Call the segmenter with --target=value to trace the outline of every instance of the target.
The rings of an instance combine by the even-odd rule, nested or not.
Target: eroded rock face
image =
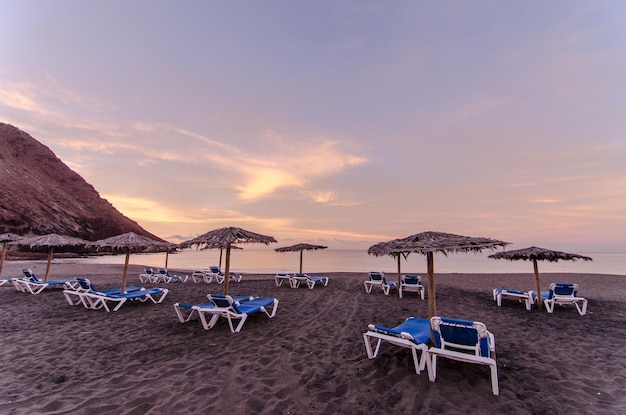
[[[138,224],[122,214],[106,200],[100,197],[99,193],[79,175],[64,164],[52,151],[25,132],[11,125],[0,123],[0,233],[10,232],[21,235],[30,234],[38,235],[52,233],[65,234],[89,240],[97,240],[131,231],[151,238],[160,239],[144,229]]]

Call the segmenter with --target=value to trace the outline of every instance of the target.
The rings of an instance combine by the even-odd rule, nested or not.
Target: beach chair
[[[168,270],[165,268],[159,268],[158,270],[161,280],[162,280],[166,283],[177,282],[186,282],[188,278],[188,275],[177,275],[169,274]]]
[[[210,266],[210,271],[213,277],[215,278],[216,282],[220,284],[224,282],[224,275],[222,271],[216,266]],[[242,275],[240,274],[229,273],[229,278],[233,281],[239,283],[242,279]]]
[[[398,288],[397,282],[393,281],[389,281],[385,279],[383,272],[370,272],[368,280],[364,282],[365,289],[367,293],[371,293],[373,287],[377,286],[380,287],[385,295],[389,295],[392,288]]]
[[[497,368],[495,357],[495,338],[486,328],[485,324],[478,322],[446,318],[435,316],[430,321],[436,345],[427,351],[432,360],[429,375],[430,381],[435,382],[437,369],[437,358],[441,357],[463,362],[485,365],[490,367],[492,394],[499,395]]]
[[[26,268],[22,269],[23,277],[19,278],[12,278],[11,282],[16,290],[22,292],[28,292],[35,295],[40,293],[47,288],[55,288],[68,289],[74,288],[76,284],[76,280],[54,280],[42,281],[35,275],[31,269]]]
[[[90,308],[95,309],[104,308],[107,312],[114,311],[118,311],[127,301],[136,302],[143,302],[150,301],[156,304],[161,303],[168,294],[169,290],[164,288],[141,288],[140,290],[132,291],[128,291],[124,293],[107,294],[103,292],[94,292],[90,291],[84,294],[86,302],[91,304]]]
[[[292,280],[291,282],[292,276],[289,274],[282,273],[278,273],[276,274],[275,275],[275,283],[277,287],[278,287],[282,286],[283,282],[287,282],[289,286],[292,286]]]
[[[523,292],[515,289],[495,288],[493,291],[493,298],[496,302],[499,307],[501,307],[502,299],[508,299],[515,300],[519,302],[524,302],[527,310],[531,310],[532,306],[534,302],[533,297],[533,292]]]
[[[211,301],[198,304],[178,303],[180,302],[174,303],[174,308],[177,316],[180,322],[183,323],[190,321],[194,316],[199,314],[198,310],[209,308],[214,308],[215,304]],[[243,296],[232,296],[234,301],[239,304],[249,301],[255,297]]]
[[[106,294],[118,294],[122,291],[118,288],[114,289],[100,290],[96,289],[89,279],[82,277],[75,277],[76,284],[72,287],[64,290],[63,293],[69,305],[75,305],[82,304],[85,308],[96,309],[103,307],[98,301],[92,301],[91,297],[87,297],[85,294],[89,292],[98,292]],[[135,286],[127,286],[125,292],[141,290],[143,287]]]
[[[328,286],[329,278],[325,276],[310,276],[306,274],[295,274],[291,280],[291,288],[297,288],[304,283],[309,289],[313,289],[317,283],[325,287]]]
[[[369,359],[373,359],[377,357],[382,341],[387,342],[397,346],[410,349],[412,353],[416,373],[419,374],[427,364],[430,372],[430,361],[428,357],[428,344],[430,340],[431,333],[429,320],[409,317],[401,324],[393,328],[389,328],[372,324],[368,325],[368,332],[363,334],[367,354]],[[376,342],[375,348],[372,348],[372,341]],[[421,356],[417,356],[419,351]]]
[[[269,318],[273,318],[277,312],[278,300],[274,298],[255,297],[247,302],[238,304],[234,298],[228,295],[216,294],[209,294],[208,297],[213,304],[209,307],[192,307],[197,311],[204,329],[208,330],[214,326],[220,317],[227,319],[231,332],[236,333],[240,331],[249,316],[262,312],[266,314]],[[239,320],[238,324],[235,328],[233,320]],[[211,315],[210,320],[207,321],[207,315]]]
[[[207,283],[211,283],[213,280],[213,276],[211,273],[205,272],[201,270],[194,270],[192,274],[192,279],[194,283],[198,283],[202,282]]]
[[[147,283],[145,282],[155,283],[159,282],[160,278],[159,275],[155,274],[155,273],[152,268],[148,267],[144,269],[146,270],[143,274],[139,274],[139,278],[141,283]]]
[[[401,281],[399,292],[399,297],[402,298],[405,291],[410,292],[417,292],[420,296],[423,301],[425,298],[425,288],[422,283],[422,277],[417,275],[403,275]]]
[[[579,287],[578,284],[566,283],[551,283],[547,295],[542,292],[542,299],[547,312],[552,314],[554,310],[555,305],[574,305],[581,316],[585,316],[587,312],[588,300],[577,295]]]

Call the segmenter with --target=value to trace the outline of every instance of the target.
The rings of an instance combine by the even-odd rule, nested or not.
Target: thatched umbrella
[[[535,279],[535,283],[538,301],[538,309],[542,311],[543,307],[541,299],[541,287],[537,261],[542,261],[557,262],[560,260],[565,260],[574,261],[580,259],[586,261],[591,261],[592,258],[577,254],[568,253],[532,246],[533,247],[510,251],[505,251],[490,255],[489,258],[497,259],[520,260],[532,260],[534,269]]]
[[[117,252],[121,251],[126,254],[124,271],[122,279],[121,292],[124,293],[125,291],[130,253],[132,252],[136,253],[140,252],[144,253],[149,252],[164,252],[171,248],[171,243],[152,239],[136,234],[133,232],[130,232],[89,243],[86,246],[95,248],[99,251],[105,250],[106,251]]]
[[[305,250],[312,250],[325,249],[328,247],[326,246],[309,244],[303,243],[298,244],[286,247],[276,248],[275,251],[278,252],[295,252],[300,251],[300,262],[299,273],[302,274],[303,252]]]
[[[486,249],[493,250],[510,244],[510,243],[489,238],[481,237],[470,237],[438,232],[434,232],[428,231],[380,244],[374,245],[368,249],[368,253],[376,256],[389,255],[399,258],[400,255],[408,256],[411,253],[418,253],[426,255],[427,262],[428,286],[429,318],[437,315],[436,310],[434,277],[434,253],[438,252],[447,256],[448,253],[465,252],[480,252]]]
[[[230,266],[230,251],[234,243],[235,244],[260,243],[267,245],[278,242],[271,236],[266,236],[235,227],[227,227],[210,231],[193,239],[183,242],[179,246],[184,249],[194,246],[209,249],[226,249],[224,288],[224,294],[228,294],[228,289]]]
[[[82,247],[86,245],[88,241],[75,237],[65,235],[53,234],[49,234],[21,240],[17,243],[23,246],[27,246],[31,249],[44,248],[48,249],[48,257],[46,271],[44,281],[48,281],[49,271],[55,248],[59,248]]]
[[[0,234],[0,241],[2,244],[2,253],[0,257],[0,278],[2,274],[2,272],[3,264],[5,259],[6,253],[6,245],[8,242],[12,242],[19,241],[22,237],[18,235],[11,233],[3,233],[5,234]]]
[[[388,255],[392,256],[396,260],[397,264],[397,280],[398,288],[400,288],[401,282],[401,258],[404,257],[406,261],[409,252],[403,251],[393,251],[393,243],[398,240],[392,240],[387,242],[381,242],[371,246],[368,249],[368,253],[375,256]],[[400,289],[398,289],[398,296],[400,296]]]

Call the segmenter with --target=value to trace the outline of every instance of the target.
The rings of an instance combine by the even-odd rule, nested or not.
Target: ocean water
[[[303,251],[303,272],[314,273],[337,272],[367,272],[373,270],[388,272],[397,272],[397,262],[391,257],[375,257],[367,254],[366,250],[326,250]],[[435,272],[450,273],[533,273],[532,262],[522,261],[495,260],[488,258],[489,251],[481,254],[463,253],[444,255],[435,253],[434,260]],[[298,272],[300,257],[299,252],[278,253],[271,249],[247,249],[231,251],[231,268],[232,272],[273,274],[280,272]],[[626,253],[581,253],[594,261],[561,261],[554,263],[543,261],[539,263],[539,272],[561,272],[609,274],[626,275]],[[212,265],[218,265],[220,257],[219,250],[198,250],[192,249],[168,255],[168,269],[205,269]],[[166,258],[164,253],[156,254],[131,254],[129,263],[154,267],[164,267]],[[412,254],[406,259],[401,260],[402,273],[426,273],[426,260],[424,255]],[[104,256],[76,259],[54,259],[55,262],[70,262],[94,264],[124,264],[125,255]],[[221,263],[224,268],[225,257]]]

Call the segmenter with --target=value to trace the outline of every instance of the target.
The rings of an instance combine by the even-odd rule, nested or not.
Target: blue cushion
[[[374,331],[393,336],[400,337],[402,332],[408,333],[413,337],[413,341],[417,344],[424,343],[429,343],[431,331],[430,328],[430,320],[411,317],[401,324],[395,327],[391,328],[375,325],[374,326]]]

